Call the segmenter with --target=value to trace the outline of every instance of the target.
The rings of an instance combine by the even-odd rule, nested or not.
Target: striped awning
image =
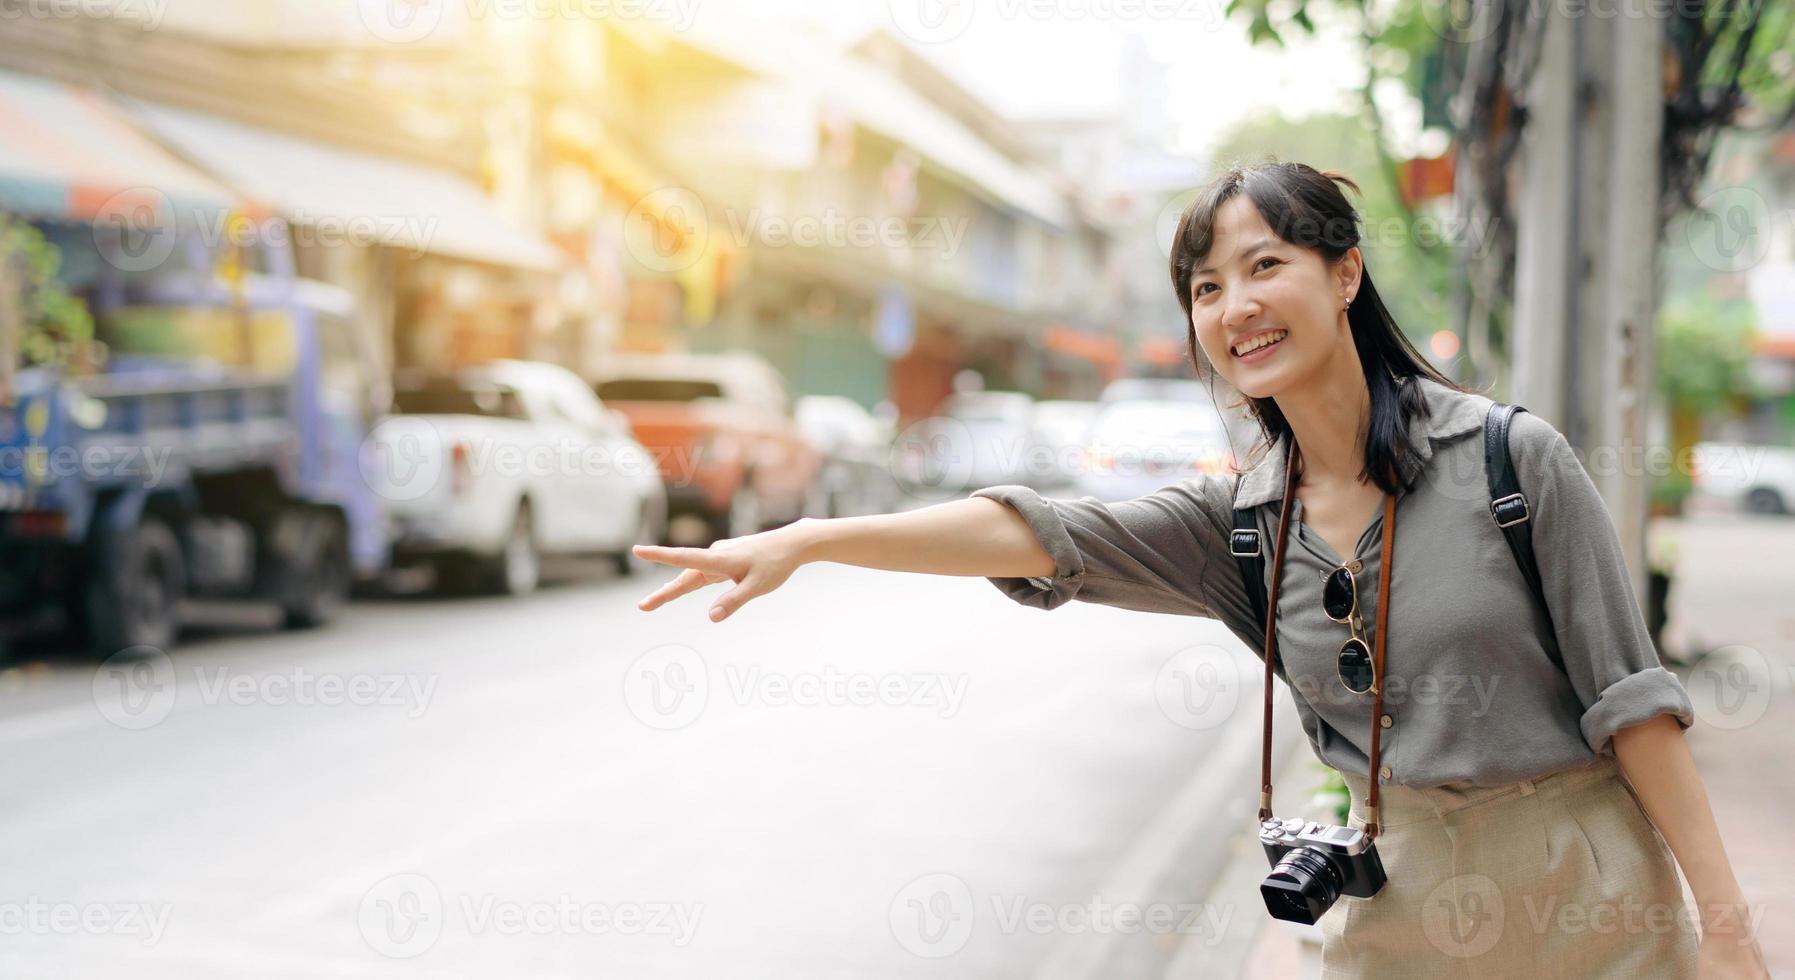
[[[568,259],[539,234],[506,218],[477,184],[447,170],[375,155],[167,106],[133,100],[130,113],[156,137],[213,173],[260,209],[278,212],[296,224],[330,227],[380,245],[527,270],[554,272],[564,268]]]
[[[125,216],[134,222],[171,220],[178,215],[216,214],[230,210],[236,197],[226,187],[190,166],[140,130],[135,121],[97,92],[42,78],[0,71],[0,186],[0,210],[36,219],[92,222]]]

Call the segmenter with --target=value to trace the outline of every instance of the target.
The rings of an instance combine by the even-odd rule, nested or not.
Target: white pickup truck
[[[660,541],[666,523],[666,499],[658,467],[621,414],[607,409],[577,376],[558,366],[535,362],[499,361],[397,388],[393,414],[374,429],[374,481],[393,523],[394,565],[428,562],[436,567],[439,585],[451,590],[522,594],[537,587],[544,555],[609,555],[624,575],[640,570],[631,546]]]
[[[1795,505],[1795,449],[1771,446],[1710,442],[1703,442],[1694,447],[1694,489],[1702,495],[1755,513],[1788,514]]]

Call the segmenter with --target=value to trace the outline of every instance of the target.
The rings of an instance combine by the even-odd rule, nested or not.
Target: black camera
[[[1260,887],[1270,913],[1275,918],[1312,925],[1343,895],[1366,898],[1376,895],[1387,879],[1374,842],[1357,828],[1327,825],[1311,821],[1272,818],[1262,821],[1260,838],[1274,869]]]

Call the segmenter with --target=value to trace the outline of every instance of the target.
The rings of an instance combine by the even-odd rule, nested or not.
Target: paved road
[[[660,580],[581,579],[521,600],[402,599],[357,603],[329,630],[284,634],[248,624],[201,631],[174,653],[97,664],[68,653],[29,660],[0,675],[0,977],[462,977],[1017,977],[1097,968],[1104,976],[1149,975],[1179,944],[1155,929],[1215,930],[1263,911],[1171,907],[1203,894],[1204,844],[1188,840],[1193,802],[1192,778],[1219,747],[1257,765],[1257,662],[1215,623],[1075,605],[1049,614],[1011,604],[981,579],[937,579],[816,565],[724,625],[707,623],[701,600],[642,615],[632,603]],[[1136,930],[1111,922],[1104,904],[1159,895],[1158,923]],[[1220,704],[1181,701],[1192,681],[1224,694]],[[1161,856],[1183,862],[1169,880]]]

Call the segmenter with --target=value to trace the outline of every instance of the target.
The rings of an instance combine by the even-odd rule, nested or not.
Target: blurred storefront
[[[67,103],[83,112],[107,111],[114,122],[100,126],[76,111],[37,110],[21,144],[59,151],[53,166],[76,182],[106,160],[152,198],[148,205],[116,194],[109,207],[132,209],[140,226],[144,206],[164,208],[181,223],[180,250],[195,253],[189,260],[142,270],[145,275],[182,269],[304,277],[346,288],[357,300],[359,323],[388,367],[413,365],[435,369],[529,350],[542,324],[562,318],[564,298],[583,295],[564,282],[567,258],[540,235],[501,213],[461,162],[479,146],[453,127],[433,139],[409,136],[396,107],[370,78],[369,55],[336,46],[279,48],[285,39],[272,28],[263,52],[252,35],[227,43],[189,23],[149,33],[117,18],[0,18],[5,66],[39,76],[23,84],[35,93],[73,85]],[[190,200],[191,179],[169,179],[167,160],[222,191],[228,207]],[[158,148],[160,164],[93,143],[122,141],[121,132],[138,145]],[[105,69],[107,94],[85,89]]]
[[[1,22],[16,69],[71,81],[95,76],[105,64],[130,122],[190,170],[227,189],[252,227],[274,217],[294,233],[289,255],[244,256],[248,266],[335,283],[354,293],[392,366],[438,369],[503,356],[551,359],[590,375],[612,351],[747,349],[761,353],[787,374],[797,392],[846,395],[869,407],[889,399],[906,418],[930,413],[960,369],[978,370],[989,388],[1018,388],[1053,397],[1092,397],[1127,365],[1131,334],[1117,330],[1130,280],[1117,274],[1116,232],[1016,127],[893,36],[877,30],[849,47],[708,15],[683,29],[621,18],[517,18],[471,15],[415,45],[373,44],[339,13],[295,5],[288,18],[233,25],[229,44],[191,18],[149,34],[99,18],[61,24],[30,20]]]
[[[1095,395],[1108,368],[1091,364],[1092,346],[1048,340],[1049,327],[1073,328],[1101,298],[1091,263],[1108,245],[1005,120],[890,36],[876,32],[843,51],[801,36],[775,35],[718,15],[665,38],[625,75],[642,95],[637,111],[653,114],[642,138],[678,188],[658,195],[701,210],[701,227],[723,259],[714,317],[685,314],[680,331],[628,338],[670,348],[755,350],[782,369],[800,392],[847,395],[868,406],[890,399],[903,419],[927,415],[951,389],[958,370],[977,369],[989,387]]]
[[[391,324],[390,342],[396,366],[436,370],[503,357],[522,357],[539,324],[555,316],[554,285],[566,258],[541,237],[517,227],[497,214],[478,187],[453,173],[413,163],[386,158],[166,106],[138,102],[133,113],[156,136],[270,212],[284,216],[292,230],[293,273],[353,288],[379,322]]]

